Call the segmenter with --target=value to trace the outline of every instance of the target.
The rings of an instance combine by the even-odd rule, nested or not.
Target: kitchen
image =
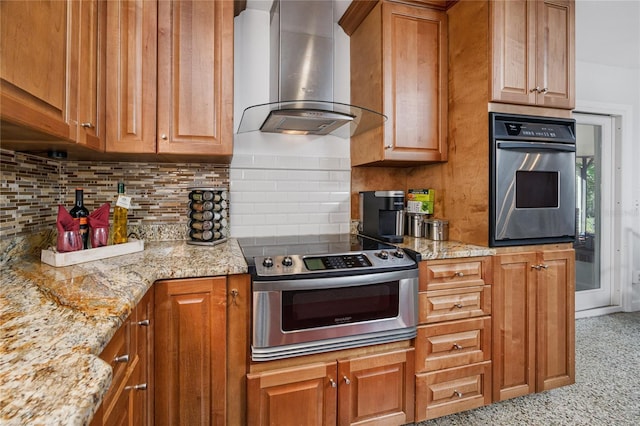
[[[120,179],[128,183],[127,192],[136,197],[130,218],[132,230],[146,240],[173,240],[183,235],[185,187],[195,181],[213,182],[217,185],[231,187],[231,234],[236,237],[347,232],[351,229],[351,218],[359,217],[353,195],[362,189],[407,189],[407,169],[384,168],[385,179],[376,178],[381,172],[377,169],[364,169],[351,174],[348,145],[334,138],[311,138],[306,145],[297,140],[256,133],[236,135],[231,167],[188,162],[174,164],[108,161],[89,162],[44,160],[38,157],[3,151],[3,175],[15,171],[17,181],[6,189],[3,181],[3,246],[9,243],[8,236],[33,234],[54,228],[55,212],[51,209],[41,209],[42,204],[56,205],[60,193],[66,202],[71,203],[70,190],[79,185],[87,186],[87,203],[92,209],[115,196],[115,182]],[[234,120],[238,121],[244,107],[265,102],[268,98],[266,77],[261,73],[250,78],[237,77],[250,70],[261,70],[264,66],[248,65],[241,59],[258,55],[236,47],[241,41],[236,39],[235,105]],[[257,53],[268,51],[263,37],[250,35],[241,30],[242,26],[253,27],[257,22],[267,29],[268,21],[266,12],[248,9],[236,19],[236,38],[247,37],[246,44],[259,47]],[[577,66],[578,103],[582,87],[585,101],[616,103],[608,83],[605,98],[598,98],[605,82],[589,80],[589,73],[582,74]],[[633,230],[633,200],[638,200],[638,188],[632,187],[623,192],[629,197],[624,199],[627,225]],[[621,85],[619,103],[631,104],[637,109],[638,99],[629,97],[634,90],[625,90],[639,80],[634,77]],[[625,155],[624,159],[625,185],[631,185],[639,180],[632,177],[636,171],[628,165],[634,155]],[[632,256],[633,243],[628,240],[626,248],[626,277],[630,274],[631,264],[639,264]],[[348,87],[349,71],[336,72],[336,87]],[[580,20],[577,20],[577,58],[580,65]],[[618,77],[628,75],[626,70],[606,69]],[[22,185],[32,188],[37,197],[26,195]],[[600,10],[587,17],[595,20],[604,13]],[[343,40],[343,49],[348,37],[338,32],[338,41]],[[587,60],[584,68],[601,70]],[[338,48],[337,55],[342,58],[349,55]],[[337,89],[338,94],[344,97],[347,90]],[[627,141],[631,153],[638,149]],[[633,134],[639,134],[634,122]],[[579,18],[580,4],[576,12]]]

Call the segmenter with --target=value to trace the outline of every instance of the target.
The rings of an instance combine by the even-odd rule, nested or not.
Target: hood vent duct
[[[333,1],[321,0],[274,0],[271,17],[270,68],[270,96],[272,102],[248,107],[243,113],[238,133],[254,131],[304,135],[332,135],[347,138],[383,125],[387,118],[383,115],[365,108],[334,101],[334,22]]]

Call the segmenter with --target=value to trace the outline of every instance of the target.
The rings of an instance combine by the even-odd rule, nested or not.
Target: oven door
[[[274,281],[253,281],[253,318],[252,359],[256,362],[381,343],[410,339],[416,336],[418,276],[417,269],[360,275]]]
[[[495,145],[495,158],[492,187],[491,212],[492,219],[491,246],[508,245],[531,244],[549,242],[566,242],[573,241],[575,233],[575,145],[563,143],[497,141]]]

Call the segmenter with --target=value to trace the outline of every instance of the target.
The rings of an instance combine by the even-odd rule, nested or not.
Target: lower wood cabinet
[[[320,362],[247,375],[248,396],[248,425],[306,425],[400,425],[413,421],[414,401],[414,349],[402,349],[392,351],[353,357],[330,362]]]
[[[212,277],[161,281],[155,282],[155,314],[156,318],[155,359],[155,425],[226,425],[226,337],[227,277]]]
[[[492,273],[490,256],[473,258],[431,260],[419,263],[420,278],[418,299],[419,307],[419,326],[415,342],[416,360],[416,384],[415,421],[422,421],[491,404],[492,332],[492,304],[491,291]]]
[[[114,336],[102,353],[100,357],[111,365],[113,370],[113,377],[111,386],[104,397],[102,404],[94,416],[91,425],[131,425],[140,426],[153,424],[153,311],[153,288],[146,294]]]
[[[494,256],[494,266],[495,282],[493,288],[494,305],[493,318],[493,400],[498,401],[575,383],[575,261],[573,249],[550,249],[537,251],[501,254]]]

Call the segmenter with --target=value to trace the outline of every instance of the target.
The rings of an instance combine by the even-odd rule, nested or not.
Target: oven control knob
[[[273,267],[274,263],[272,258],[271,257],[267,257],[263,259],[262,265],[267,268]]]
[[[384,250],[383,250],[378,253],[378,257],[380,257],[382,259],[387,259],[389,258],[389,254],[388,251]]]
[[[282,261],[282,265],[286,267],[292,266],[293,265],[293,261],[291,257],[289,256],[285,256]]]
[[[396,257],[401,259],[404,258],[404,252],[402,250],[398,249],[392,254]]]

